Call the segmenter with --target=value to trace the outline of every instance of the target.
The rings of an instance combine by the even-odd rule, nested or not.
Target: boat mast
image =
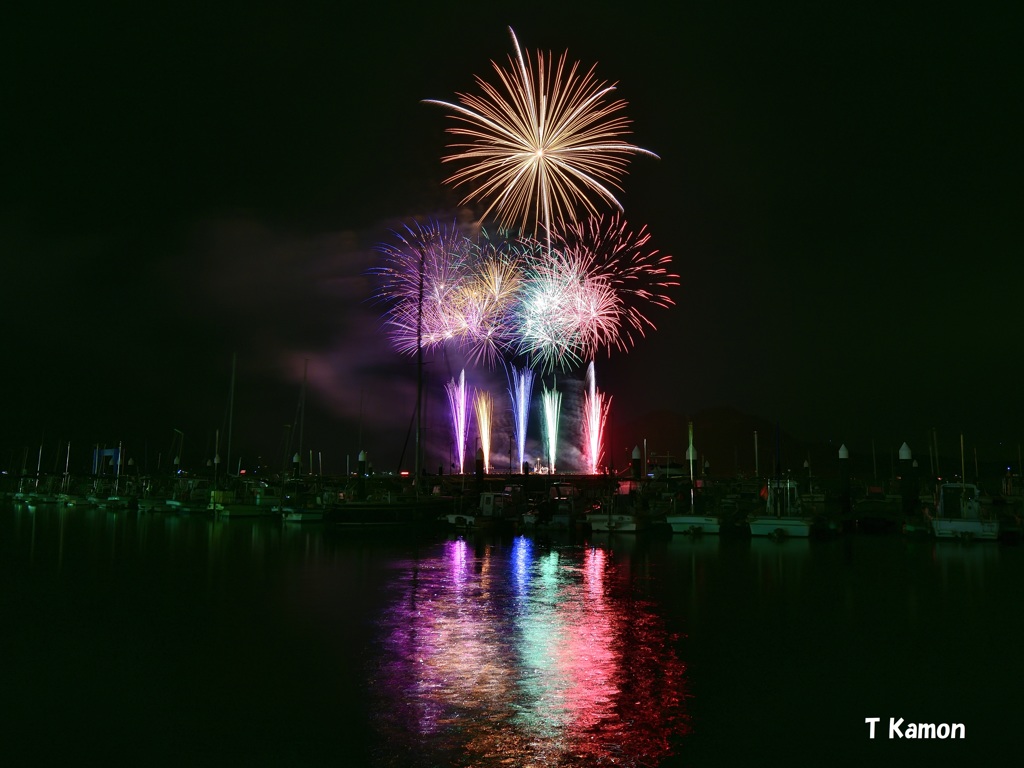
[[[966,499],[967,494],[965,468],[964,447],[964,437],[961,431],[960,436],[961,464],[961,494],[960,499],[961,513],[961,517],[966,517],[967,497]]]
[[[417,342],[417,376],[416,413],[415,453],[414,464],[414,488],[416,500],[419,501],[421,468],[422,412],[423,366],[422,326],[425,260],[426,256],[424,246],[421,242],[419,249],[420,256],[418,282]]]
[[[308,368],[308,357],[304,362],[304,372],[299,408],[299,434],[298,449],[296,454],[298,458],[298,464],[297,468],[299,476],[302,476],[301,463],[303,447],[304,426],[305,406]]]
[[[69,473],[70,451],[70,441],[68,441],[67,446],[63,485],[63,493],[67,494],[70,493],[70,478]]]
[[[229,394],[228,419],[227,441],[226,452],[226,463],[228,475],[230,474],[231,460],[232,429],[233,425],[233,408],[235,388],[236,372],[237,353],[235,352],[232,357],[232,361],[231,380]]]
[[[118,496],[119,492],[119,484],[122,460],[122,444],[119,440],[115,472],[114,497]]]

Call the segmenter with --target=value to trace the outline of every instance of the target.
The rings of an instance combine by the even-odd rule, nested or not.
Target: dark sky
[[[397,465],[411,421],[416,368],[388,348],[368,273],[389,233],[420,215],[453,220],[460,194],[443,185],[447,116],[421,99],[452,100],[511,54],[510,25],[526,50],[563,51],[617,85],[633,124],[632,142],[661,156],[632,159],[620,199],[631,224],[645,225],[682,278],[675,309],[650,314],[659,328],[631,351],[597,358],[599,386],[613,398],[610,421],[621,432],[646,412],[665,409],[686,415],[722,405],[764,419],[805,440],[888,445],[908,441],[918,451],[932,428],[946,441],[961,433],[980,450],[1016,456],[1024,431],[1019,382],[1024,335],[1021,215],[1023,205],[1021,14],[1008,3],[975,3],[956,8],[926,3],[639,4],[546,3],[425,5],[215,2],[198,5],[104,4],[3,12],[0,314],[4,340],[0,464],[19,464],[26,448],[56,454],[57,445],[125,444],[151,466],[166,460],[176,428],[185,433],[186,458],[205,463],[219,428],[223,456],[233,354],[237,354],[232,460],[281,462],[306,368],[309,382],[303,443],[336,472],[364,446],[382,467]],[[427,386],[437,403],[457,360],[428,359]],[[436,404],[427,419],[438,434],[444,414]],[[489,373],[497,396],[504,392],[501,373]]]

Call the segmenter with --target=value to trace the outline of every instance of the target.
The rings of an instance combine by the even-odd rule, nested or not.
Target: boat
[[[703,510],[698,511],[698,503],[697,486],[704,484],[699,480],[695,483],[693,463],[697,456],[693,443],[693,423],[689,422],[689,443],[686,455],[689,466],[688,486],[670,497],[665,515],[665,521],[674,533],[697,535],[705,533],[717,535],[720,531],[720,524],[717,517],[703,514]],[[704,507],[704,499],[700,498],[700,506]]]
[[[601,506],[587,513],[585,518],[592,532],[611,532],[634,533],[646,530],[649,526],[649,519],[645,516],[632,511],[615,510],[613,504],[602,503]]]
[[[689,514],[679,514],[671,513],[666,515],[666,521],[674,533],[693,535],[709,534],[716,535],[720,533],[720,522],[718,517],[698,514],[692,507]]]
[[[557,503],[542,497],[538,499],[531,499],[521,517],[521,523],[525,528],[533,530],[569,530],[571,526],[570,514],[560,512]]]
[[[211,490],[208,510],[214,512],[218,518],[265,517],[279,514],[274,508],[281,505],[281,500],[274,496],[273,489],[265,483],[257,481],[242,481],[240,488],[232,489]]]
[[[584,518],[590,528],[591,532],[612,532],[635,533],[647,530],[651,521],[651,515],[639,507],[635,497],[628,494],[618,493],[611,496],[605,496],[598,503],[585,513]]]
[[[137,510],[141,513],[157,513],[170,511],[163,499],[145,497],[137,499]]]
[[[128,510],[135,509],[137,502],[134,496],[115,494],[103,499],[99,499],[95,502],[95,506],[100,509],[104,509],[109,511]]]
[[[507,488],[501,492],[484,492],[480,494],[479,502],[476,507],[457,511],[451,511],[439,516],[439,521],[446,522],[456,529],[471,528],[496,528],[515,523],[523,518],[520,509],[520,498]]]
[[[209,512],[208,506],[210,493],[209,481],[198,478],[179,478],[175,486],[172,490],[172,496],[163,500],[162,508],[170,512],[181,515],[205,514]]]
[[[282,521],[286,523],[299,523],[324,522],[324,510],[315,508],[305,507],[294,507],[282,506],[281,513]]]
[[[698,494],[692,485],[673,495],[668,502],[664,516],[666,522],[674,534],[699,535],[703,534],[718,535],[721,527],[720,518],[716,515],[706,514],[706,509],[709,505],[703,494]]]
[[[448,524],[447,513],[457,505],[454,497],[428,496],[418,499],[414,496],[380,501],[345,501],[328,506],[324,515],[325,530],[333,531],[387,532],[396,535],[430,530],[443,524]]]
[[[959,482],[950,482],[940,485],[936,510],[932,520],[932,529],[936,538],[944,539],[979,540],[996,540],[999,535],[999,521],[992,513],[985,514],[982,509],[980,488],[975,484]]]
[[[797,538],[805,538],[810,536],[813,518],[803,512],[798,485],[795,481],[788,479],[775,479],[769,481],[766,487],[766,500],[763,512],[748,516],[747,520],[752,536],[768,536],[778,538],[792,537]]]
[[[272,509],[280,513],[283,523],[298,523],[323,522],[325,518],[325,508],[314,500],[294,497],[288,498],[286,497],[279,506]]]
[[[321,495],[312,483],[302,480],[289,480],[284,483],[280,502],[271,508],[276,513],[280,513],[284,523],[300,523],[323,522],[325,517],[325,506]]]

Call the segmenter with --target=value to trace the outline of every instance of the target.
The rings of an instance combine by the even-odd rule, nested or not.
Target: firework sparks
[[[545,385],[542,390],[541,400],[542,404],[544,430],[543,435],[548,461],[548,471],[553,474],[556,468],[556,458],[559,422],[561,407],[561,394],[554,387],[557,383],[553,382],[553,388],[549,391]]]
[[[435,100],[425,100],[451,110],[458,124],[447,131],[466,140],[450,145],[455,152],[442,160],[469,163],[445,180],[455,186],[468,185],[472,188],[461,202],[492,200],[480,218],[484,220],[493,210],[501,223],[528,231],[531,218],[535,237],[542,225],[549,234],[554,221],[575,221],[577,205],[594,214],[598,212],[591,195],[621,211],[622,207],[612,190],[621,190],[619,179],[624,175],[628,156],[639,154],[658,157],[619,138],[630,133],[630,121],[620,113],[627,105],[622,99],[607,100],[616,86],[596,79],[593,67],[583,75],[578,63],[568,64],[566,53],[557,60],[538,51],[535,63],[524,56],[514,32],[509,29],[515,54],[509,57],[509,70],[492,62],[501,86],[476,78],[483,95],[457,94],[459,104]]]
[[[491,435],[492,425],[493,398],[489,392],[480,390],[476,393],[474,404],[477,427],[483,458],[483,470],[486,475],[490,473]]]
[[[570,225],[555,235],[554,248],[560,259],[594,283],[605,283],[617,303],[614,319],[615,332],[593,337],[595,341],[624,350],[633,345],[633,331],[644,337],[646,331],[656,328],[645,312],[651,306],[666,308],[675,304],[668,292],[679,286],[679,275],[670,272],[672,257],[651,248],[649,234],[644,227],[634,233],[620,214],[609,217],[597,216]]]
[[[604,276],[586,272],[587,263],[577,258],[567,258],[556,252],[531,261],[530,273],[525,281],[519,309],[519,345],[516,352],[529,356],[532,364],[546,371],[558,368],[565,370],[578,364],[603,346],[617,345],[616,336],[621,325],[622,303],[609,280]]]
[[[397,243],[379,246],[384,258],[382,266],[373,270],[381,280],[377,299],[390,305],[385,321],[396,349],[402,353],[414,354],[420,347],[427,349],[437,346],[457,336],[460,331],[458,305],[464,282],[470,242],[454,225],[450,227],[434,223],[427,225],[417,223],[406,227],[405,233],[395,232]]]
[[[515,437],[518,454],[519,467],[523,466],[526,460],[525,449],[528,422],[533,389],[534,375],[533,371],[528,368],[518,369],[511,367],[511,386],[509,392],[511,397]]]
[[[585,462],[590,473],[595,475],[599,472],[603,455],[604,430],[612,398],[606,396],[597,389],[596,382],[595,364],[592,360],[588,366],[586,378],[587,389],[584,396],[583,433]]]
[[[505,358],[526,357],[529,366],[546,372],[570,370],[603,350],[627,350],[654,325],[647,314],[648,308],[673,306],[670,290],[679,285],[678,276],[670,271],[671,257],[653,250],[645,228],[633,233],[618,214],[608,217],[595,216],[557,233],[554,249],[546,249],[531,238],[512,238],[503,230],[493,240],[483,230],[476,241],[451,227],[410,227],[397,245],[382,247],[386,263],[376,271],[382,280],[378,298],[389,305],[385,323],[398,352],[414,354],[420,342],[425,350],[452,343],[474,362],[492,365]]]
[[[451,410],[454,443],[455,443],[459,474],[464,474],[465,459],[470,413],[468,407],[470,396],[465,380],[465,370],[462,370],[458,379],[452,379],[445,385]]]
[[[484,229],[480,240],[472,242],[470,248],[471,256],[466,265],[466,276],[460,283],[454,307],[457,316],[453,322],[461,345],[474,361],[493,364],[515,343],[514,305],[522,283],[522,246],[519,241],[507,238],[504,232],[498,232],[498,239],[492,240]]]

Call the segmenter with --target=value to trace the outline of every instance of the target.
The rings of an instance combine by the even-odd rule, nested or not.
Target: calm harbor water
[[[345,535],[321,525],[285,525],[277,520],[227,520],[40,506],[35,510],[7,503],[0,510],[0,603],[4,754],[17,766],[105,761],[111,765],[422,766],[718,766],[763,759],[795,765],[903,765],[927,759],[935,766],[1003,756],[1018,750],[1021,674],[1024,670],[1024,546],[856,535],[827,540],[739,540],[661,535],[434,535],[396,540]],[[917,723],[964,723],[965,740],[889,739],[889,717]],[[868,737],[867,717],[881,717],[875,740]]]

